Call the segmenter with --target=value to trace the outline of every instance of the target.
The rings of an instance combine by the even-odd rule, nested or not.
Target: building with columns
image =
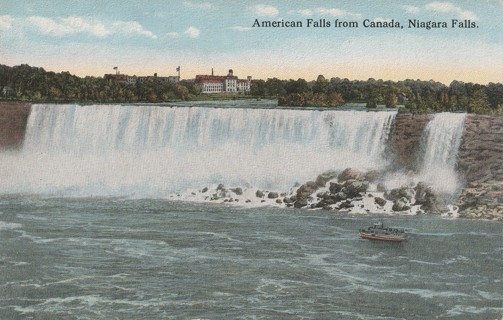
[[[248,76],[247,79],[240,79],[233,74],[233,70],[231,68],[226,76],[215,76],[212,69],[212,75],[196,75],[195,81],[201,88],[201,93],[244,93],[250,91],[251,81],[251,76]]]

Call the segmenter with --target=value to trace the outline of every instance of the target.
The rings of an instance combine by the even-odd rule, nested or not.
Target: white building
[[[226,76],[213,76],[213,69],[211,75],[196,75],[195,82],[200,85],[202,93],[221,93],[225,92],[230,93],[242,93],[250,91],[251,81],[251,76],[248,76],[247,79],[238,79],[238,77],[233,75],[233,71],[231,68]]]

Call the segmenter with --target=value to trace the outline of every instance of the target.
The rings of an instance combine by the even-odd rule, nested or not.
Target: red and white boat
[[[391,227],[384,227],[383,222],[378,222],[372,226],[359,229],[359,236],[364,239],[384,241],[397,242],[401,242],[406,240],[405,232],[403,229]]]

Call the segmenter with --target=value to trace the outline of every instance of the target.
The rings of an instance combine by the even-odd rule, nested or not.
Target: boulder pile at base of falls
[[[261,206],[265,205],[309,209],[321,209],[352,213],[383,213],[416,214],[420,213],[439,214],[448,210],[442,200],[426,182],[420,182],[413,186],[404,186],[387,190],[381,180],[381,174],[375,170],[366,172],[353,168],[347,168],[341,172],[329,171],[322,173],[313,181],[308,181],[285,192],[274,190],[264,190],[251,188],[235,187],[228,188],[221,184],[214,186],[208,186],[198,190],[193,190],[185,195],[170,196],[182,200],[195,200],[253,206]]]

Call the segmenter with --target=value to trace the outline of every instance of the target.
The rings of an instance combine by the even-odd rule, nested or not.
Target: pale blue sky
[[[213,67],[216,74],[223,74],[231,67],[239,77],[251,76],[264,79],[271,77],[315,79],[319,73],[329,77],[346,77],[352,79],[432,79],[448,83],[453,79],[483,83],[503,81],[503,0],[459,1],[297,1],[279,0],[275,1],[171,0],[136,1],[16,0],[0,0],[0,63],[10,65],[25,63],[54,71],[69,71],[78,75],[100,75],[113,72],[113,66],[118,66],[122,73],[141,75],[145,74],[174,75],[176,66],[181,65],[182,78],[192,78],[197,74],[209,73]],[[303,21],[304,28],[252,28],[255,19],[268,20]],[[393,19],[402,23],[404,29],[372,29],[361,26],[364,19],[380,21]],[[431,30],[408,28],[408,19],[424,21],[446,21],[449,28]],[[331,28],[306,28],[306,21],[309,17],[316,20],[324,18],[332,23]],[[476,23],[478,28],[451,28],[451,19],[468,20]],[[360,27],[353,29],[342,29],[333,27],[335,19],[358,22]]]

